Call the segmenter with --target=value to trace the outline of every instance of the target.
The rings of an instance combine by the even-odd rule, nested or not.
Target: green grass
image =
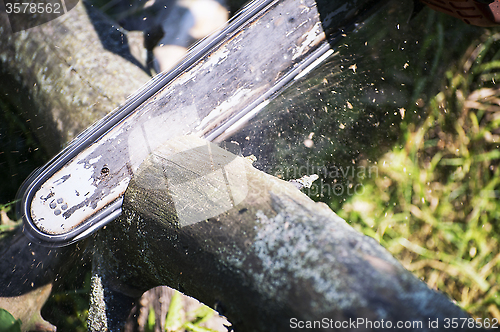
[[[7,332],[21,332],[21,322],[18,318],[17,321],[7,310],[3,309],[0,308],[0,331]]]
[[[8,234],[9,231],[13,231],[21,222],[21,220],[15,221],[10,218],[8,214],[11,214],[17,201],[13,201],[13,202],[6,204],[0,204],[0,238]]]
[[[355,228],[376,239],[403,263],[405,267],[424,280],[431,287],[445,292],[473,316],[483,318],[500,318],[500,170],[500,90],[495,80],[500,79],[500,33],[485,32],[480,42],[470,48],[458,67],[447,70],[445,86],[428,104],[428,114],[423,124],[418,127],[408,121],[402,123],[404,137],[400,143],[377,161],[378,176],[363,183],[364,190],[357,195],[349,198],[338,213]]]
[[[174,332],[174,331],[205,332],[215,332],[214,330],[204,327],[203,323],[210,319],[215,314],[214,310],[204,305],[201,306],[190,312],[186,312],[182,302],[181,294],[176,290],[171,299],[165,321],[165,331]],[[152,307],[149,310],[147,325],[145,327],[145,332],[150,332],[154,331],[156,321],[155,313]]]

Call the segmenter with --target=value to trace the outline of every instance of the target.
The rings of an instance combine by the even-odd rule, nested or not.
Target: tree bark
[[[29,120],[32,129],[50,154],[58,153],[63,144],[69,141],[90,125],[117,107],[150,78],[137,59],[132,56],[126,32],[98,11],[83,2],[79,2],[77,6],[66,14],[45,24],[17,33],[12,33],[6,13],[0,11],[0,73],[9,74],[0,80],[0,89],[5,92],[1,99],[6,99],[27,113],[24,117]],[[24,88],[21,93],[17,91],[20,87]]]
[[[84,129],[120,105],[130,95],[150,78],[130,52],[126,33],[95,9],[80,2],[75,8],[58,19],[22,32],[12,33],[6,13],[0,10],[0,87],[2,101],[14,106],[19,112],[18,116],[27,122],[49,155],[57,154],[62,146]],[[22,321],[23,330],[49,331],[55,328],[40,317],[40,310],[48,297],[57,277],[61,278],[76,264],[81,264],[82,249],[89,241],[63,248],[49,248],[40,246],[25,236],[19,228],[14,234],[0,238],[0,307],[8,310]]]
[[[135,175],[126,192],[123,216],[98,234],[97,241],[102,260],[110,264],[102,267],[101,274],[106,276],[111,291],[132,296],[157,285],[167,284],[214,307],[228,318],[236,331],[282,331],[310,322],[321,322],[320,329],[332,330],[341,326],[346,330],[373,330],[370,324],[391,324],[394,328],[399,321],[413,325],[406,330],[422,331],[431,330],[428,324],[437,320],[442,323],[445,318],[467,318],[466,314],[443,295],[432,290],[408,271],[373,239],[354,230],[323,203],[315,203],[293,185],[257,170],[246,158],[238,157],[215,145],[193,136],[184,136],[172,140],[155,151],[143,164]],[[446,330],[441,323],[437,330]]]

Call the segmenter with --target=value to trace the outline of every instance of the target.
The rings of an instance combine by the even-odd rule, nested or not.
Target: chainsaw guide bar
[[[298,6],[296,0],[255,0],[245,7],[221,30],[194,46],[183,61],[172,71],[159,74],[128,99],[123,106],[112,112],[80,134],[62,151],[26,181],[20,190],[20,202],[19,211],[24,221],[24,232],[35,241],[48,246],[64,246],[84,238],[120,215],[125,190],[139,165],[156,149],[175,137],[192,134],[217,143],[233,133],[265,107],[269,101],[287,86],[302,77],[329,57],[343,34],[369,15],[383,1],[361,0],[347,2],[338,0],[323,1],[305,0]]]

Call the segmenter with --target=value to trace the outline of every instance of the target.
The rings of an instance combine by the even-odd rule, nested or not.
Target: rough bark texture
[[[14,84],[5,78],[0,80],[0,89],[5,92],[3,98],[10,98],[12,103],[28,113],[26,117],[30,122],[34,132],[40,137],[48,150],[53,154],[57,153],[65,142],[69,141],[90,124],[98,120],[124,102],[126,98],[149,79],[138,60],[131,55],[126,33],[92,7],[80,2],[77,6],[66,14],[57,19],[25,31],[12,34],[6,13],[0,13],[0,72],[8,73],[17,80]],[[27,89],[22,94],[16,91],[16,83]]]
[[[429,330],[429,320],[468,316],[441,294],[429,289],[424,283],[415,277],[374,240],[355,231],[324,204],[312,201],[292,184],[278,179],[253,168],[251,162],[211,144],[204,155],[200,152],[207,143],[196,137],[188,136],[172,140],[154,152],[135,175],[126,192],[123,217],[98,234],[99,252],[107,263],[100,272],[109,279],[110,291],[132,296],[157,285],[167,284],[212,306],[227,316],[237,331],[280,331],[290,329],[294,321],[328,320],[328,327],[359,319],[375,322],[420,322],[419,331]],[[362,324],[354,328],[347,326],[346,330],[371,330],[370,325]]]
[[[117,107],[132,93],[150,78],[129,51],[126,34],[97,11],[81,3],[60,18],[29,30],[16,33],[12,33],[5,11],[0,12],[0,89],[3,101],[15,106],[26,119],[44,147],[51,154],[57,153],[63,145],[85,128]],[[0,307],[7,309],[23,322],[22,330],[52,330],[56,328],[41,319],[40,310],[50,293],[54,280],[62,275],[75,264],[81,264],[78,258],[82,255],[77,246],[84,246],[86,242],[61,249],[41,247],[22,234],[19,229],[14,236],[2,237],[0,247]]]

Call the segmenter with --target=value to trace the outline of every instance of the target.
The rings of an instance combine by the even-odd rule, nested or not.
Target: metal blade
[[[125,105],[83,132],[64,150],[43,168],[29,184],[23,194],[21,207],[27,233],[39,242],[51,245],[65,245],[83,238],[121,214],[122,197],[135,171],[150,153],[174,137],[192,133],[212,141],[225,133],[235,131],[241,123],[256,115],[283,87],[304,75],[328,56],[343,31],[378,1],[359,0],[347,2],[338,0],[325,2],[308,0],[299,3],[295,0],[258,0],[252,2],[220,32],[205,40],[192,49],[185,61],[170,73],[160,74],[128,100]]]

